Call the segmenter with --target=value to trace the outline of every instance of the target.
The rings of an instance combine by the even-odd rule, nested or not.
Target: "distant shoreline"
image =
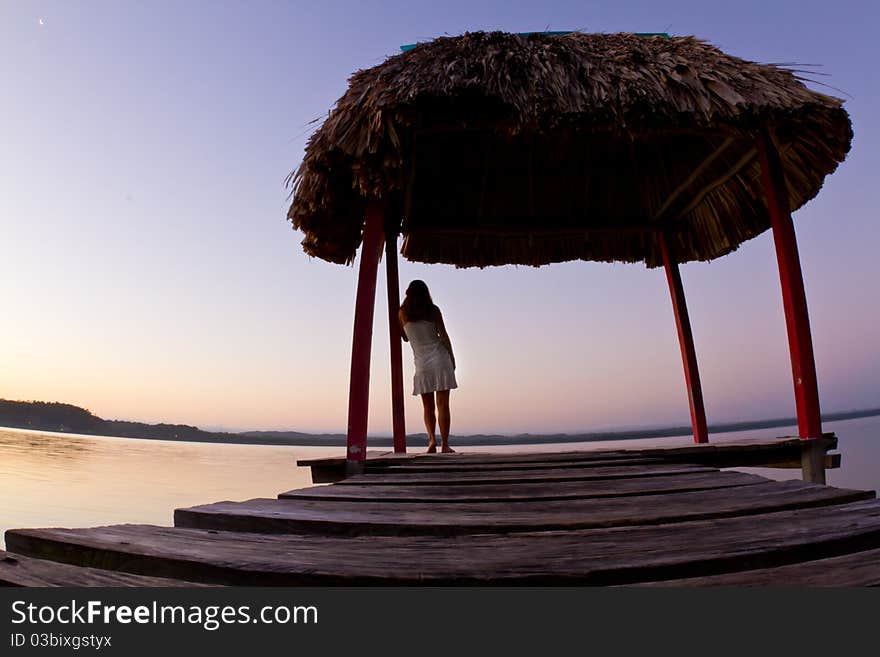
[[[319,447],[332,447],[345,446],[347,442],[346,434],[313,434],[301,432],[269,431],[252,431],[236,433],[207,432],[188,425],[148,424],[103,420],[76,406],[38,402],[11,402],[0,399],[0,409],[13,404],[17,407],[37,405],[41,407],[53,406],[76,410],[80,415],[87,413],[91,426],[46,426],[49,422],[37,422],[32,418],[11,422],[7,415],[0,412],[0,428],[93,436],[226,444]],[[567,433],[506,435],[490,434],[450,435],[450,441],[460,446],[524,445],[646,439],[691,435],[692,428],[687,425],[629,430],[602,431],[571,434]],[[709,425],[709,432],[714,434],[790,426],[796,426],[797,418],[778,418]],[[823,422],[828,422],[880,416],[880,408],[823,414]],[[389,436],[369,436],[370,447],[392,447],[393,439]],[[414,446],[427,445],[426,433],[407,434],[407,443]]]

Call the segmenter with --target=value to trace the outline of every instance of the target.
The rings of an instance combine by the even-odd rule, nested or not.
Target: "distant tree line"
[[[204,431],[195,426],[163,423],[155,424],[102,419],[86,409],[65,403],[32,401],[13,401],[0,399],[0,426],[47,431],[148,439],[180,440],[202,442],[275,445],[346,445],[346,434],[311,434],[293,431],[250,431],[238,433]],[[538,444],[613,440],[689,435],[691,428],[688,424],[676,427],[662,427],[570,434],[529,434],[507,435],[487,434],[452,436],[462,445]],[[710,425],[710,434],[797,425],[796,418],[780,418]],[[880,415],[880,408],[873,408],[823,414],[823,421],[845,420]],[[371,447],[386,447],[393,444],[391,437],[373,436],[369,439]],[[411,445],[424,445],[428,441],[425,433],[407,435]]]
[[[230,439],[231,434],[201,431],[198,427],[186,425],[166,424],[150,424],[126,421],[106,420],[95,415],[88,410],[71,404],[55,402],[0,400],[0,426],[47,431],[126,437],[161,439],[194,440],[198,441]]]

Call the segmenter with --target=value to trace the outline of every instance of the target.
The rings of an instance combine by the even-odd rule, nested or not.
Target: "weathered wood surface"
[[[178,528],[132,525],[83,529],[19,529],[6,532],[7,550],[22,554],[27,566],[0,564],[0,583],[14,571],[18,584],[44,586],[69,582],[74,585],[188,585],[189,581],[222,584],[273,585],[491,585],[544,584],[701,586],[722,585],[871,585],[880,579],[880,504],[872,491],[851,491],[797,481],[775,482],[754,475],[716,470],[732,460],[767,465],[802,453],[805,441],[791,440],[683,446],[672,456],[668,448],[585,452],[379,456],[368,461],[366,472],[336,484],[286,492],[273,499],[217,503],[175,511]],[[819,443],[823,449],[837,444],[832,436]],[[327,468],[327,459],[317,459],[313,468]]]
[[[205,585],[180,580],[132,574],[110,570],[83,567],[17,555],[0,550],[0,586],[29,587],[79,587],[90,586],[113,587],[188,587]]]
[[[792,480],[783,482],[768,482],[739,488],[647,495],[637,498],[621,498],[465,503],[455,502],[424,504],[392,502],[350,502],[333,500],[256,499],[243,502],[222,502],[175,510],[175,526],[245,532],[278,533],[315,533],[329,535],[423,535],[450,536],[473,533],[501,533],[566,530],[655,524],[765,513],[804,507],[845,503],[874,498],[873,492],[840,489]]]
[[[791,461],[779,460],[773,462],[762,464],[764,467],[784,469],[795,469],[803,467],[802,460],[793,460]],[[823,457],[823,462],[825,470],[840,468],[842,460],[842,455],[838,453],[826,453]]]
[[[769,568],[880,548],[880,501],[869,501],[719,519],[646,526],[502,535],[487,534],[440,537],[274,535],[132,525],[86,529],[23,529],[6,532],[7,545],[11,551],[43,558],[138,573],[225,584],[282,585],[553,584],[609,585],[708,576],[735,571]]]
[[[527,467],[532,464],[554,467],[560,467],[566,463],[575,464],[638,459],[660,459],[657,455],[647,456],[627,450],[597,450],[595,451],[565,452],[502,453],[485,453],[421,454],[398,460],[385,459],[367,463],[367,472],[374,472],[395,469],[422,469],[426,468],[455,469],[463,466],[468,467],[496,466],[501,465]]]
[[[749,485],[766,482],[766,477],[732,471],[722,472],[713,470],[672,474],[666,476],[557,482],[548,483],[525,481],[481,485],[463,484],[444,486],[395,485],[377,486],[352,484],[344,486],[313,486],[284,492],[279,495],[280,499],[342,500],[357,502],[385,501],[422,503],[510,501],[543,499],[556,500],[647,495],[666,492],[702,490]]]
[[[837,437],[831,432],[817,439],[803,440],[796,437],[785,437],[773,439],[755,439],[699,444],[688,443],[676,446],[620,448],[556,452],[470,453],[439,454],[411,453],[406,454],[372,453],[364,463],[364,474],[406,470],[429,472],[480,470],[503,469],[512,464],[522,464],[520,469],[545,468],[565,462],[580,466],[590,461],[611,461],[623,459],[661,459],[670,463],[689,463],[720,467],[801,467],[803,451],[815,447],[817,452],[825,453],[824,464],[825,468],[835,468],[840,466],[840,454],[826,454],[837,446]],[[313,483],[339,482],[347,478],[345,457],[328,458],[299,460],[297,464],[311,467]]]
[[[606,467],[622,465],[649,465],[665,463],[661,459],[638,456],[623,456],[618,458],[594,459],[585,459],[545,462],[526,462],[473,464],[465,462],[461,463],[439,463],[435,464],[425,463],[419,464],[415,462],[404,465],[391,465],[376,469],[367,469],[366,474],[426,473],[489,472],[517,470],[546,470],[563,468]]]
[[[509,470],[494,472],[457,472],[443,473],[399,472],[356,475],[340,481],[335,485],[396,485],[400,484],[423,485],[450,485],[462,483],[475,484],[490,484],[521,481],[532,481],[555,482],[638,477],[650,477],[689,472],[707,472],[716,469],[711,467],[686,464],[662,464],[654,464],[606,466],[602,465],[589,465],[581,467],[566,467],[550,470]]]
[[[634,454],[630,449],[604,449],[556,451],[485,452],[466,452],[426,454],[422,453],[407,455],[406,459],[398,460],[383,460],[378,463],[391,466],[398,465],[421,465],[426,464],[446,465],[458,463],[478,464],[497,463],[520,463],[543,462],[578,461],[625,458]]]
[[[541,452],[537,451],[502,453],[461,452],[453,454],[426,454],[421,452],[404,454],[370,452],[365,463],[366,470],[398,466],[405,467],[409,465],[421,467],[427,463],[434,466],[462,464],[532,463],[564,461],[580,461],[613,458],[660,458],[671,461],[714,463],[721,467],[735,467],[743,458],[752,461],[754,457],[776,461],[791,462],[798,461],[803,448],[812,443],[796,437],[783,437],[771,439],[756,439],[716,442],[698,445],[691,443],[675,446],[618,448],[614,449],[576,450],[560,452]],[[331,457],[316,459],[299,459],[296,464],[303,466],[345,467],[345,457]],[[827,451],[837,448],[837,437],[831,432],[816,440]]]
[[[633,584],[627,586],[650,587],[706,587],[711,586],[736,587],[880,587],[880,548],[847,554],[842,556],[808,561],[772,568],[762,568],[702,577]]]
[[[392,451],[384,451],[368,450],[366,454],[366,462],[371,463],[381,463],[384,459],[389,459],[396,462],[402,460],[422,456],[422,454],[410,452],[405,454],[396,454]],[[310,467],[315,465],[330,466],[340,466],[344,467],[347,459],[344,455],[337,457],[328,457],[297,459],[297,466]],[[340,451],[344,451],[343,447]]]

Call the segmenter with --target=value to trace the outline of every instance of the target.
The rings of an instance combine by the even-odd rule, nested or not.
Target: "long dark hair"
[[[405,298],[401,306],[401,310],[403,314],[405,321],[414,321],[431,320],[433,316],[434,306],[428,287],[422,280],[413,280],[407,288]]]

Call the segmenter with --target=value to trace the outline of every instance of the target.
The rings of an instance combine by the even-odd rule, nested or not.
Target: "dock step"
[[[873,549],[830,558],[814,560],[772,568],[765,568],[701,577],[635,584],[629,586],[652,587],[705,587],[709,586],[746,587],[880,587],[880,549]]]
[[[403,454],[369,452],[363,464],[364,472],[375,473],[390,469],[437,467],[441,469],[464,465],[471,466],[521,463],[526,468],[526,464],[543,463],[583,462],[589,460],[657,458],[669,462],[681,462],[696,463],[721,468],[759,466],[802,468],[802,457],[806,450],[818,449],[826,453],[825,467],[835,468],[840,466],[840,454],[826,454],[838,446],[836,434],[827,433],[818,438],[806,440],[795,437],[786,437],[770,439],[753,439],[659,447],[642,447],[553,452],[468,453],[440,454],[411,453]],[[337,482],[346,478],[346,459],[342,457],[297,460],[298,465],[312,468],[313,483]]]
[[[605,585],[681,579],[769,568],[880,549],[880,501],[869,501],[727,518],[647,526],[510,534],[473,534],[451,537],[273,535],[135,525],[82,529],[19,529],[6,532],[8,550],[30,556],[134,573],[223,584],[270,585],[487,585]]]
[[[525,470],[521,469],[498,471],[446,472],[413,472],[384,470],[380,472],[351,476],[335,484],[341,486],[354,485],[397,485],[402,484],[421,485],[486,484],[508,483],[520,481],[549,482],[577,481],[659,476],[684,473],[718,471],[713,467],[689,464],[665,463],[655,463],[632,465],[625,463],[618,465],[590,464],[574,467],[568,466],[547,470]]]
[[[711,470],[671,474],[665,476],[554,482],[512,482],[501,484],[463,484],[443,486],[397,485],[374,486],[353,484],[342,486],[315,486],[283,492],[278,496],[282,499],[345,500],[355,502],[391,501],[420,503],[513,501],[520,500],[554,500],[616,497],[702,490],[740,486],[766,482],[766,478],[751,474]]]
[[[222,502],[175,510],[174,526],[242,532],[344,535],[385,535],[396,536],[419,535],[454,536],[463,534],[555,531],[657,524],[758,514],[814,506],[841,504],[874,498],[873,492],[841,489],[798,481],[768,482],[740,487],[603,499],[539,500],[492,502],[412,503],[408,502],[283,499],[256,499],[243,502]]]
[[[533,470],[544,470],[566,468],[605,467],[619,466],[652,465],[663,463],[661,459],[637,456],[616,458],[519,462],[472,463],[466,461],[462,462],[445,462],[429,463],[414,461],[404,464],[384,466],[380,468],[368,467],[365,472],[375,474],[418,473],[491,472],[520,470],[524,471]]]
[[[205,586],[202,584],[173,579],[139,575],[122,572],[73,565],[11,554],[0,550],[0,586],[10,587],[83,587],[87,586],[110,587],[182,587]]]

